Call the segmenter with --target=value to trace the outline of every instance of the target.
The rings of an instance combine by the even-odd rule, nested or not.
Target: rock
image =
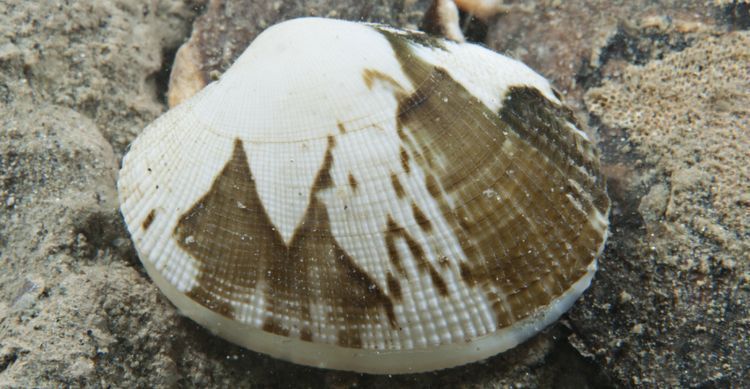
[[[714,24],[726,17],[725,8],[717,4],[709,6],[699,1],[679,1],[667,0],[656,2],[642,0],[622,2],[612,2],[592,0],[561,1],[557,0],[537,0],[522,2],[512,2],[506,9],[506,13],[491,26],[488,35],[488,45],[492,48],[525,62],[543,75],[551,79],[564,95],[568,95],[568,103],[581,107],[583,92],[607,76],[610,68],[602,65],[620,60],[644,62],[661,54],[684,46],[686,40],[691,40],[690,33],[706,24]],[[679,29],[688,36],[672,33]]]
[[[569,91],[568,101],[592,111],[613,201],[612,235],[593,284],[564,320],[514,350],[480,363],[433,373],[407,376],[368,376],[302,367],[269,358],[227,343],[179,315],[144,274],[117,210],[115,178],[123,150],[143,127],[166,109],[163,98],[172,54],[190,35],[190,25],[206,5],[205,24],[211,17],[225,24],[226,34],[239,29],[252,34],[226,47],[215,46],[211,56],[219,73],[258,32],[275,21],[303,15],[339,16],[416,27],[428,0],[337,1],[253,2],[253,9],[218,1],[88,0],[67,3],[12,1],[0,4],[0,331],[0,387],[104,386],[173,387],[302,386],[505,386],[566,387],[703,385],[747,387],[750,276],[748,252],[748,119],[748,39],[747,26],[747,7],[737,2],[637,2],[632,4],[590,1],[509,3],[506,14],[490,24],[489,45],[516,54]]]
[[[72,108],[94,120],[104,136],[119,154],[141,129],[164,110],[156,89],[167,80],[167,74],[163,69],[163,54],[175,50],[189,30],[189,19],[195,14],[193,1],[156,1],[146,0],[130,1],[108,0],[64,3],[9,1],[0,5],[0,21],[3,31],[0,41],[0,57],[10,60],[0,60],[4,88],[0,88],[0,100],[14,100],[32,93],[34,99]]]
[[[600,120],[604,134],[618,128],[633,147],[625,153],[614,150],[609,159],[626,158],[629,153],[639,155],[646,163],[634,169],[632,183],[623,187],[610,188],[610,193],[621,205],[637,210],[638,223],[630,226],[613,216],[613,237],[602,264],[601,273],[592,290],[593,300],[609,304],[584,304],[575,310],[572,318],[584,343],[617,381],[633,385],[673,385],[677,386],[730,385],[749,380],[743,371],[750,362],[750,340],[748,336],[749,298],[745,276],[750,270],[750,205],[744,201],[744,194],[750,192],[750,169],[747,164],[750,147],[750,124],[746,108],[750,105],[750,32],[705,32],[683,51],[665,54],[661,60],[624,67],[621,74],[586,92],[585,102],[592,114]],[[632,299],[616,301],[612,292],[631,295]],[[605,134],[601,142],[612,143]]]

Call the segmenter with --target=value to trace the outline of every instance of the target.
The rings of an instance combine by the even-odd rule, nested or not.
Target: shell
[[[521,63],[475,45],[451,42],[384,26],[305,17],[279,24],[263,32],[220,79],[157,119],[134,141],[124,160],[118,183],[122,212],[142,262],[155,283],[184,314],[219,335],[244,347],[300,364],[371,373],[404,373],[439,369],[483,359],[517,345],[557,319],[589,285],[607,235],[609,204],[595,148],[546,80]]]

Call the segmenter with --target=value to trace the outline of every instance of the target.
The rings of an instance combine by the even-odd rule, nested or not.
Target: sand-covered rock
[[[27,82],[35,101],[44,101],[71,108],[93,119],[105,137],[119,153],[142,128],[162,112],[163,105],[157,92],[158,84],[166,80],[167,74],[161,71],[164,53],[176,49],[189,31],[190,21],[195,15],[195,1],[108,0],[62,2],[6,1],[0,4],[0,24],[4,32],[0,36],[0,59],[0,67],[11,82]],[[6,91],[0,89],[0,94],[9,94],[11,99],[17,92],[13,87]],[[12,68],[7,67],[7,60],[13,61]]]
[[[489,29],[487,42],[490,47],[521,60],[551,79],[564,95],[568,95],[568,103],[580,106],[583,92],[607,75],[608,68],[602,65],[622,60],[642,63],[672,50],[682,48],[709,24],[731,22],[734,10],[730,2],[716,2],[673,0],[652,1],[638,0],[617,2],[596,0],[561,1],[557,0],[536,0],[532,1],[507,1],[506,12]]]
[[[521,346],[483,362],[433,373],[392,377],[360,375],[297,366],[242,349],[220,339],[181,316],[157,290],[138,261],[118,211],[115,181],[122,153],[143,127],[166,109],[166,85],[173,54],[189,38],[229,42],[226,47],[212,42],[207,71],[221,72],[258,31],[280,20],[305,15],[365,19],[415,28],[428,0],[249,2],[249,7],[233,1],[84,0],[73,2],[32,2],[13,0],[0,3],[0,387],[108,386],[117,387],[373,386],[470,387],[526,386],[541,387],[660,386],[679,385],[748,386],[750,358],[748,297],[750,293],[748,151],[750,92],[748,46],[747,26],[749,8],[745,2],[628,2],[570,1],[506,2],[506,13],[490,21],[487,45],[518,55],[570,92],[568,100],[591,111],[591,130],[599,140],[613,203],[612,235],[591,288],[563,320]]]
[[[621,205],[613,214],[613,242],[603,263],[603,278],[613,286],[610,290],[593,289],[594,294],[602,297],[600,304],[586,305],[575,314],[582,343],[619,381],[637,385],[723,385],[748,381],[746,368],[750,363],[750,339],[748,335],[750,312],[750,176],[750,33],[744,31],[716,34],[707,33],[682,51],[666,54],[663,59],[625,67],[620,75],[587,92],[585,101],[592,114],[602,122],[605,143],[621,145],[610,150],[609,159],[610,192]],[[659,368],[647,365],[645,361],[653,361]]]

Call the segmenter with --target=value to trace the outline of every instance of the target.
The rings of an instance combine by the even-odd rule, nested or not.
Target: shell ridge
[[[324,138],[316,141],[297,143],[254,144],[247,146],[249,161],[259,197],[273,225],[280,233],[284,242],[289,243],[303,219],[305,212],[309,207],[316,180],[316,175],[321,167],[325,162],[327,142]]]
[[[319,298],[323,303],[344,310],[349,315],[344,317],[345,326],[338,338],[353,348],[362,341],[355,335],[371,315],[375,319],[383,312],[391,326],[397,326],[392,300],[371,277],[354,263],[348,253],[340,247],[331,233],[326,206],[317,198],[318,192],[333,187],[330,171],[333,161],[331,150],[334,146],[334,138],[330,137],[323,163],[316,176],[305,215],[288,245],[274,227],[255,188],[255,179],[241,140],[236,140],[233,156],[208,193],[183,215],[175,230],[176,240],[183,249],[201,262],[198,279],[198,286],[189,292],[189,296],[201,304],[223,315],[233,317],[237,304],[249,304],[241,297],[251,295],[253,290],[262,287],[266,302],[263,329],[287,337],[292,333],[290,318],[301,318],[301,322],[311,322],[310,304]],[[334,274],[327,275],[321,287],[314,287],[315,281],[309,277],[311,267],[325,268]],[[228,228],[209,230],[197,226],[216,226],[221,221],[235,223]],[[234,241],[224,248],[213,243],[218,236],[222,242]],[[234,204],[240,200],[246,205],[238,211]],[[349,284],[345,289],[333,287],[337,283]],[[319,296],[310,293],[315,290],[328,291]],[[227,306],[226,301],[235,301],[235,307]],[[244,217],[233,217],[234,212],[240,212]],[[359,299],[365,300],[365,306],[355,302]],[[237,252],[230,247],[245,247]],[[184,243],[189,235],[192,239],[191,243]],[[225,268],[233,269],[233,273],[226,273]]]
[[[589,284],[606,238],[609,206],[595,148],[546,80],[521,63],[478,46],[444,41],[424,34],[381,26],[315,18],[285,22],[262,33],[222,78],[148,126],[126,155],[118,184],[122,212],[144,265],[161,290],[188,316],[222,336],[245,347],[304,364],[374,372],[402,372],[447,367],[480,359],[512,347],[561,315]]]
[[[414,98],[408,99],[403,103],[409,108],[400,110],[399,119],[406,124],[402,126],[415,136],[413,125],[424,128],[428,131],[427,126],[442,126],[431,116],[438,110],[430,108],[429,99],[435,95],[419,91],[421,87],[430,90],[429,82],[442,83],[446,86],[450,85],[457,92],[447,92],[454,100],[458,95],[459,101],[471,101],[472,95],[450,77],[447,71],[433,66],[431,71],[429,66],[423,63],[414,65],[414,62],[423,62],[422,58],[414,54],[406,43],[389,37],[395,53],[400,59],[403,67],[415,85],[420,85],[414,93],[421,104],[413,105]],[[528,271],[527,269],[515,269],[509,264],[497,270],[504,269],[501,274],[505,273],[506,281],[510,281],[509,285],[523,285],[521,289],[516,286],[510,288],[506,287],[501,288],[500,296],[496,293],[488,294],[489,300],[494,300],[506,306],[503,310],[498,309],[497,315],[506,317],[499,317],[498,321],[506,323],[515,321],[531,313],[528,307],[546,305],[553,296],[547,293],[547,288],[538,283],[532,292],[521,280],[526,276],[517,272],[521,270]],[[496,138],[502,138],[500,130],[490,133],[489,128],[496,128],[501,119],[480,102],[472,103],[464,103],[463,107],[469,107],[473,104],[480,111],[470,117],[475,118],[485,118],[489,120],[488,127],[481,125],[474,126],[485,136],[491,135],[496,143],[503,143]],[[524,236],[536,236],[535,241],[542,238],[533,223],[529,222],[533,216],[525,215],[520,215],[516,219],[524,223]],[[515,183],[525,190],[533,190],[536,196],[548,197],[541,190],[535,181],[527,179]],[[488,266],[492,257],[492,252],[486,252],[478,258],[485,268],[483,274],[494,274]],[[446,143],[437,144],[437,149],[426,140],[416,140],[424,147],[432,147],[436,152],[439,148],[452,147]],[[506,245],[505,250],[511,252],[527,246],[518,242],[514,244]],[[448,178],[449,185],[444,190],[455,193],[454,185],[458,185],[458,181]],[[539,211],[526,205],[525,211],[537,216],[543,216]],[[434,142],[438,141],[432,128],[430,135],[422,134]],[[552,212],[557,214],[556,218],[566,218],[554,206]],[[459,224],[456,229],[470,230],[469,226]],[[475,195],[465,199],[466,204],[480,196]],[[530,167],[534,162],[527,157],[523,159]],[[439,175],[444,186],[446,177],[444,173]],[[559,274],[555,277],[562,277],[567,280],[572,279],[565,275]],[[537,259],[537,266],[541,267],[546,266]],[[511,301],[509,310],[504,300]],[[532,303],[525,303],[529,299],[533,300],[540,299]],[[521,175],[527,172],[523,169],[519,169]],[[446,150],[440,150],[447,155],[451,155]],[[417,112],[417,107],[425,112]],[[476,224],[478,220],[472,220],[471,223]],[[480,244],[480,252],[488,249],[482,249]],[[412,152],[419,153],[418,149]],[[481,166],[479,163],[472,166]],[[451,118],[439,118],[444,119],[451,120]],[[478,142],[482,144],[492,144],[488,143]],[[490,213],[484,215],[489,217]],[[501,129],[505,125],[500,125]],[[579,223],[576,225],[586,225]],[[467,247],[463,248],[467,251]]]

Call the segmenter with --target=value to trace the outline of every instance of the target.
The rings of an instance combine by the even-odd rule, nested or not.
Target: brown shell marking
[[[603,216],[608,213],[609,204],[594,147],[580,140],[565,126],[567,121],[577,123],[569,110],[548,100],[536,88],[514,87],[505,95],[503,107],[499,113],[491,111],[444,70],[420,60],[402,38],[383,29],[404,71],[418,89],[410,95],[401,95],[398,121],[404,144],[427,175],[427,187],[439,203],[443,215],[450,224],[470,262],[460,264],[462,277],[468,286],[481,286],[493,306],[499,323],[507,325],[524,318],[562,294],[586,272],[587,267],[595,258],[603,240],[602,231],[588,220],[595,207]],[[463,109],[445,110],[446,100]],[[582,209],[571,206],[568,196],[572,196]],[[452,209],[447,199],[450,195],[458,206]],[[569,183],[570,178],[581,185],[582,191]],[[505,298],[494,291],[501,291]]]
[[[367,325],[383,323],[398,330],[394,306],[402,300],[402,283],[410,280],[397,245],[404,244],[421,274],[426,274],[441,297],[452,293],[441,272],[456,271],[468,288],[480,288],[489,301],[500,326],[508,326],[534,313],[567,290],[583,275],[596,256],[604,238],[601,229],[589,220],[594,208],[606,216],[609,206],[594,149],[566,128],[566,121],[575,122],[571,113],[530,87],[513,87],[507,92],[501,112],[492,112],[443,69],[426,63],[413,53],[405,40],[386,30],[379,30],[389,41],[404,72],[418,89],[410,94],[391,77],[372,69],[363,71],[363,78],[370,89],[377,82],[391,88],[398,100],[397,131],[403,143],[400,153],[404,173],[391,173],[392,188],[400,200],[411,202],[413,215],[424,232],[430,232],[432,223],[405,191],[398,174],[412,175],[412,162],[425,171],[425,184],[469,260],[437,268],[426,256],[426,248],[390,217],[387,224],[384,243],[392,268],[381,287],[333,238],[327,206],[317,197],[321,190],[335,186],[329,172],[333,163],[334,137],[329,137],[328,148],[308,200],[307,210],[288,245],[274,227],[258,195],[242,141],[236,139],[232,156],[215,179],[209,191],[181,217],[173,233],[182,248],[200,264],[197,285],[188,293],[193,300],[230,318],[234,311],[224,300],[252,305],[251,297],[260,288],[266,302],[265,331],[315,342],[311,305],[332,306],[327,321],[338,325],[337,344],[353,348],[362,348],[361,332]],[[351,174],[344,184],[356,191],[359,184]],[[300,318],[299,325],[283,324],[282,317]],[[463,109],[445,110],[446,99],[452,104]],[[340,124],[339,133],[347,130]]]
[[[317,192],[332,185],[329,171],[333,162],[331,155],[335,143],[330,136],[327,153],[316,179],[305,216],[287,246],[271,222],[258,195],[244,148],[241,140],[236,140],[232,157],[215,180],[209,192],[182,216],[174,232],[179,245],[200,263],[198,283],[189,293],[193,300],[228,317],[233,317],[232,308],[221,302],[229,300],[250,302],[250,297],[259,284],[263,282],[268,315],[263,327],[266,331],[285,336],[293,335],[308,340],[312,340],[310,304],[316,301],[333,307],[331,320],[345,327],[340,331],[338,342],[345,347],[360,347],[359,330],[382,313],[386,315],[391,326],[397,326],[391,299],[366,272],[359,268],[349,255],[341,248],[332,235],[326,208],[317,198]],[[295,333],[279,324],[278,317],[286,316],[303,318],[302,327]],[[237,207],[238,201],[244,207]]]

